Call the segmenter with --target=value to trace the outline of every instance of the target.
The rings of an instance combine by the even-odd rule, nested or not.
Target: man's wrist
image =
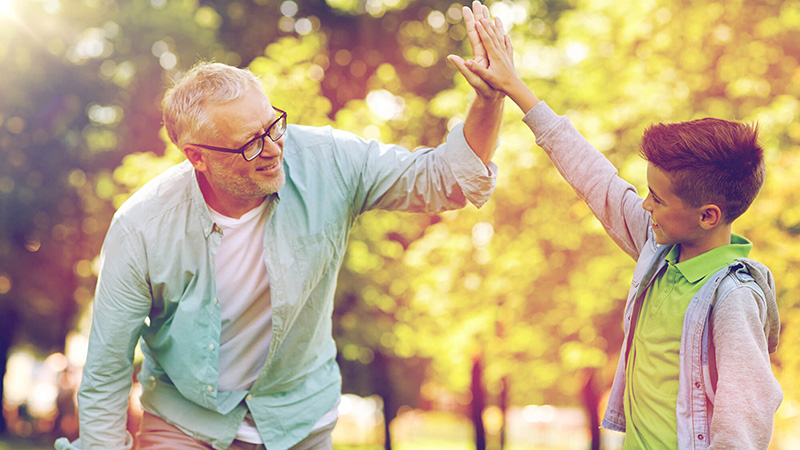
[[[502,91],[492,90],[492,95],[485,95],[478,93],[473,104],[473,107],[478,108],[485,110],[493,110],[500,109],[504,103],[503,102],[505,95]]]

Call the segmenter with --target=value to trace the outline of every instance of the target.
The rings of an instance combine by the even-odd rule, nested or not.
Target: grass
[[[53,443],[46,441],[18,438],[20,437],[4,436],[0,436],[0,450],[53,450]]]

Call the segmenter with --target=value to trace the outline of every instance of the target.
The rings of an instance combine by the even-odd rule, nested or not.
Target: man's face
[[[679,244],[690,245],[695,244],[701,236],[700,220],[702,216],[702,208],[685,208],[683,201],[673,192],[672,182],[667,173],[648,163],[647,172],[647,177],[649,192],[641,206],[650,213],[652,221],[652,227],[655,233],[656,241],[663,245]]]
[[[259,199],[276,192],[282,188],[285,178],[283,167],[283,152],[284,136],[274,143],[267,135],[264,139],[264,147],[260,155],[251,161],[246,161],[241,154],[234,154],[204,150],[204,158],[208,168],[203,174],[213,189],[239,200]],[[218,136],[202,144],[235,149],[239,148],[254,138],[264,134],[269,126],[277,119],[277,115],[266,96],[259,89],[251,88],[245,95],[238,99],[227,103],[209,105],[208,111]]]

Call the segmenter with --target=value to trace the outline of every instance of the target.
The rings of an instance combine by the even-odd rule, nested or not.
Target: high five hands
[[[473,52],[473,59],[466,61],[455,55],[448,56],[448,60],[452,62],[478,94],[488,98],[492,98],[506,93],[525,113],[540,101],[522,81],[517,75],[514,66],[513,49],[509,36],[505,33],[503,25],[498,16],[491,20],[488,8],[476,0],[473,4],[472,10],[464,6],[462,12],[467,30],[467,37]]]
[[[491,63],[487,49],[482,40],[480,33],[481,24],[490,25],[494,31],[499,31],[503,42],[502,51],[510,51],[510,41],[503,30],[503,23],[496,16],[492,24],[489,9],[476,0],[472,4],[472,10],[466,6],[461,9],[467,32],[467,37],[473,53],[473,59],[467,61],[456,55],[449,55],[448,59],[459,71],[479,95],[488,98],[495,98],[503,95],[478,74],[473,67],[489,68]],[[513,66],[513,52],[512,54],[512,68]]]

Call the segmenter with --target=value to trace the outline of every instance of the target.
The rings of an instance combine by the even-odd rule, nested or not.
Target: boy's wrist
[[[508,96],[519,106],[523,113],[526,113],[540,102],[540,100],[524,83],[518,76],[511,85],[507,92]]]

